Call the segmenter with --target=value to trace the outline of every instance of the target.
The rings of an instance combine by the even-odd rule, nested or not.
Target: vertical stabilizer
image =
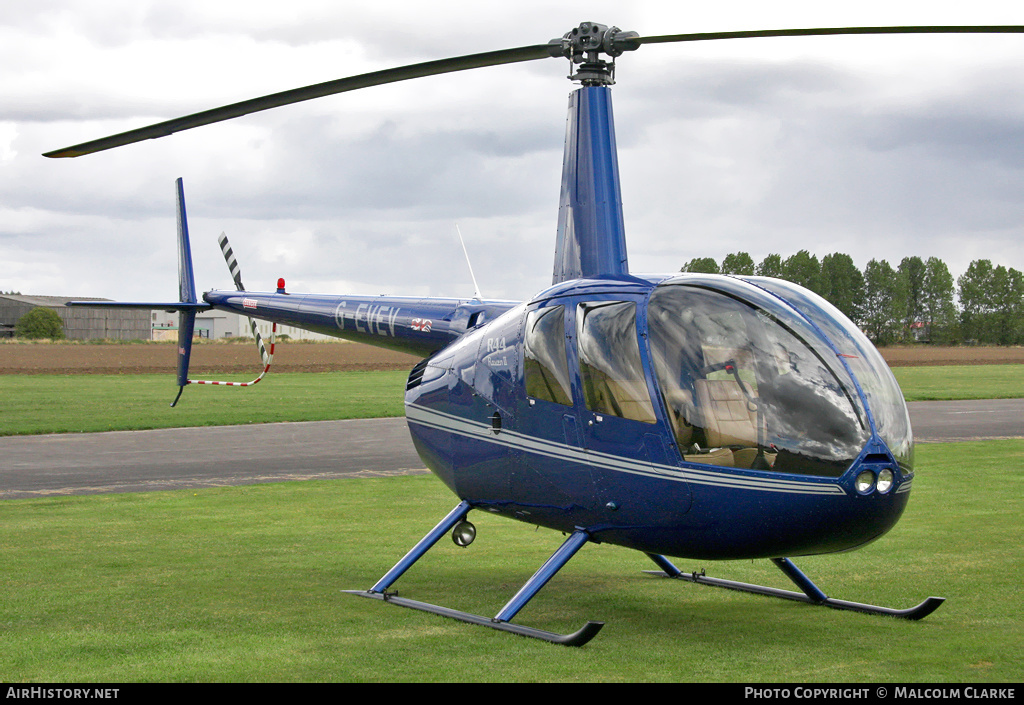
[[[568,280],[606,275],[628,276],[628,267],[610,89],[606,86],[585,86],[570,94],[553,278],[553,285]]]
[[[180,177],[176,182],[177,206],[177,230],[179,269],[179,302],[184,303],[197,303],[192,261],[183,189],[183,181]],[[177,383],[180,391],[170,406],[175,406],[184,388],[188,383],[188,371],[196,313],[195,309],[179,310]]]

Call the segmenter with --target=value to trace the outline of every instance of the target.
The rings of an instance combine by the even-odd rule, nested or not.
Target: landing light
[[[855,488],[858,493],[863,494],[868,494],[875,488],[875,477],[873,472],[869,470],[863,470],[857,477],[855,481]]]
[[[470,522],[463,520],[456,525],[452,532],[452,540],[458,546],[463,547],[467,547],[474,541],[476,534],[475,526]]]
[[[894,475],[892,470],[888,468],[881,470],[878,476],[877,489],[880,493],[885,494],[892,488]]]

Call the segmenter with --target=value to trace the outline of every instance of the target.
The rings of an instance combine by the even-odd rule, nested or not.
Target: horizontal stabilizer
[[[69,307],[77,307],[123,309],[164,310],[170,312],[180,312],[189,311],[200,312],[212,309],[210,304],[203,302],[123,302],[69,301],[65,305]]]

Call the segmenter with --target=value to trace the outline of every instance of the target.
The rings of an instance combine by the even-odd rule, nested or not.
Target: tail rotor
[[[235,382],[187,379],[187,384],[197,384],[223,386],[246,387],[254,385],[261,381],[270,369],[273,358],[277,326],[276,322],[273,324],[269,350],[264,342],[255,319],[248,317],[248,321],[260,355],[263,369],[258,377],[248,382]],[[238,291],[245,291],[238,264],[226,235],[223,231],[218,239],[221,250]]]
[[[231,275],[238,291],[244,291],[245,287],[242,281],[240,268],[226,235],[223,231],[218,238],[218,242]],[[262,363],[269,368],[273,353],[273,348],[268,352],[254,318],[249,317],[248,322],[259,351]],[[276,332],[276,323],[273,328]]]

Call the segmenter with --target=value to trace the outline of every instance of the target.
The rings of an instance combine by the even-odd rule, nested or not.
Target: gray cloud
[[[485,296],[527,297],[550,282],[567,93],[566,64],[555,60],[416,81],[313,102],[77,160],[45,160],[44,151],[259,94],[397,64],[545,41],[588,18],[646,33],[736,28],[736,12],[671,18],[679,9],[667,2],[626,10],[616,3],[523,4],[498,11],[475,3],[341,7],[334,3],[96,2],[44,1],[0,10],[0,55],[9,69],[0,83],[0,258],[5,262],[0,289],[150,299],[174,295],[175,283],[173,179],[184,176],[200,285],[229,286],[214,237],[226,229],[241,259],[248,285],[269,287],[281,275],[293,290],[465,295],[473,291],[454,229],[460,224]],[[942,255],[956,274],[981,255],[1024,270],[1019,223],[1024,199],[1021,158],[1024,99],[1016,68],[1024,42],[972,44],[957,40],[944,52],[934,43],[740,43],[725,47],[649,47],[621,59],[614,95],[631,262],[635,271],[674,271],[691,258],[744,250],[759,258],[769,253],[848,251],[862,267],[871,258]],[[795,9],[775,7],[764,26],[835,24]],[[951,20],[937,15],[919,20],[954,23],[1005,21],[966,11]],[[859,14],[854,22],[889,25],[893,18],[881,11]]]

